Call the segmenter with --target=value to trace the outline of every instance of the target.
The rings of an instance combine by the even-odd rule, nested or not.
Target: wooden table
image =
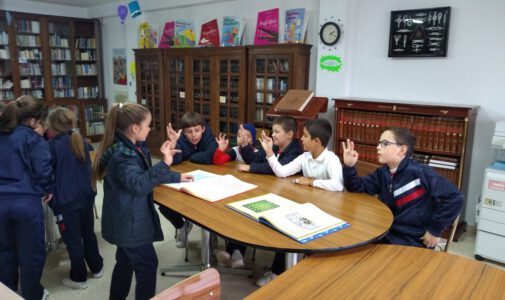
[[[231,174],[244,181],[255,184],[259,188],[213,203],[205,201],[184,193],[175,191],[165,187],[157,187],[154,191],[154,198],[157,202],[178,212],[193,222],[221,236],[239,243],[254,247],[278,251],[294,253],[307,253],[323,251],[337,251],[355,247],[373,242],[386,234],[392,223],[393,217],[388,207],[376,198],[367,195],[343,192],[332,192],[312,187],[291,184],[291,179],[284,179],[269,175],[261,175],[249,173],[242,173],[237,170],[237,164],[233,162],[221,166],[209,165],[201,165],[185,162],[172,168],[178,172],[187,172],[197,169],[203,170],[218,174]],[[264,225],[254,221],[224,206],[226,203],[258,196],[267,193],[274,193],[300,203],[311,202],[328,213],[344,220],[352,225],[348,228],[304,244],[302,244]]]
[[[301,262],[249,296],[245,299],[372,299],[505,299],[505,272],[489,265],[452,254],[414,247],[390,245],[368,245],[363,247],[348,250],[336,253],[321,253],[312,255]]]

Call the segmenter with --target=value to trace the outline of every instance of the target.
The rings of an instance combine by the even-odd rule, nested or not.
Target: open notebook
[[[194,196],[210,202],[214,202],[257,188],[257,186],[240,180],[232,175],[219,175],[201,170],[197,170],[187,173],[193,175],[194,181],[190,182],[173,183],[169,184],[163,184],[163,186],[193,195]]]

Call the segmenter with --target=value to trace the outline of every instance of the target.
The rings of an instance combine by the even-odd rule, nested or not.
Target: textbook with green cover
[[[244,200],[234,202],[224,205],[242,214],[259,222],[263,223],[303,244],[350,226],[350,224],[325,212],[312,203],[306,203],[300,204],[277,195],[272,193]]]
[[[162,186],[190,194],[194,196],[210,202],[214,202],[257,188],[257,186],[240,180],[232,175],[229,174],[225,175],[220,175],[200,170],[197,170],[186,173],[193,175],[193,181],[189,182],[162,184]]]

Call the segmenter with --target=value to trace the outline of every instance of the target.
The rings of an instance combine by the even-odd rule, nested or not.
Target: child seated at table
[[[416,162],[411,158],[417,140],[408,128],[390,127],[381,134],[377,147],[378,160],[383,165],[371,173],[363,177],[358,177],[355,166],[359,156],[354,147],[354,143],[348,139],[346,142],[342,142],[344,169],[344,185],[348,191],[366,193],[372,195],[379,195],[380,199],[391,209],[394,217],[393,223],[389,232],[380,242],[384,243],[422,247],[434,248],[439,241],[442,231],[454,222],[461,211],[464,203],[464,196],[449,180],[435,172],[432,167]]]
[[[174,165],[186,160],[196,163],[205,164],[212,164],[212,158],[217,147],[217,143],[205,121],[199,113],[195,112],[186,112],[181,119],[181,127],[183,128],[176,132],[169,123],[167,130],[168,137],[170,141],[177,140],[176,148],[182,151],[174,155],[173,160]],[[187,235],[184,220],[180,214],[164,206],[160,206],[159,209],[163,216],[169,220],[176,229],[176,247],[181,248],[185,247]],[[192,228],[192,224],[188,223],[188,233]]]
[[[273,145],[272,150],[280,163],[284,165],[290,162],[303,153],[298,140],[296,137],[297,124],[294,118],[286,116],[281,116],[274,119],[272,127],[272,137]],[[244,148],[241,154],[245,162],[249,161],[249,164],[239,164],[238,170],[244,172],[248,172],[262,174],[274,174],[267,160],[265,151],[261,149],[256,152],[251,148]]]
[[[229,149],[228,150],[229,140],[225,138],[225,134],[219,134],[216,140],[218,147],[214,153],[213,158],[213,164],[217,165],[221,165],[227,162],[235,160],[244,163],[244,159],[241,154],[244,151],[251,151],[256,152],[258,151],[253,145],[256,138],[256,131],[254,125],[249,123],[241,124],[237,133],[237,145]],[[252,149],[245,149],[250,148]]]
[[[273,141],[262,132],[261,144],[266,154],[268,162],[276,176],[281,177],[285,177],[296,174],[302,171],[303,176],[297,178],[292,180],[293,183],[303,185],[312,186],[332,191],[343,191],[344,188],[343,183],[342,166],[338,157],[334,153],[326,148],[331,137],[332,131],[332,127],[329,121],[325,119],[317,119],[306,122],[304,126],[304,132],[302,138],[302,142],[305,152],[289,163],[285,165],[281,165],[275,156],[272,149]],[[271,281],[285,270],[285,253],[276,252],[270,271],[266,272],[256,283],[260,287]]]

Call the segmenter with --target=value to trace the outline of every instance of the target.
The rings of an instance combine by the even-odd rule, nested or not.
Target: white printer
[[[477,231],[475,250],[474,254],[476,259],[481,260],[485,258],[503,263],[505,263],[505,121],[501,121],[496,124],[495,131],[492,141],[492,146],[495,152],[495,157],[496,161],[486,168],[480,204],[480,213]]]

